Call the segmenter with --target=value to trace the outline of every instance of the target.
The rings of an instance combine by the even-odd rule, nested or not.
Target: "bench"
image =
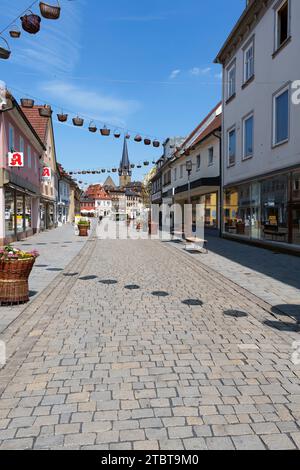
[[[191,249],[194,250],[202,252],[205,250],[205,253],[208,254],[208,249],[207,247],[208,241],[204,239],[193,236],[189,236],[185,237],[185,250]]]

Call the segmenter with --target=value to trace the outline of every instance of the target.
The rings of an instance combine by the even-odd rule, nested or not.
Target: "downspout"
[[[217,133],[217,135],[214,131],[213,134],[219,141],[219,151],[220,179],[220,185],[219,206],[219,218],[220,216],[219,225],[220,225],[219,230],[219,235],[221,239],[223,235],[222,229],[223,225],[223,170],[222,149],[222,131],[219,132],[221,133]]]

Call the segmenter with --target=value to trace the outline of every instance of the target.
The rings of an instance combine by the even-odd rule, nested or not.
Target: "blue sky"
[[[245,6],[245,0],[157,0],[116,0],[112,1],[92,0],[61,0],[62,12],[60,21],[42,20],[41,31],[36,37],[23,32],[19,40],[9,40],[12,51],[11,60],[0,62],[0,79],[4,80],[18,99],[25,94],[40,98],[39,102],[53,104],[55,113],[62,109],[74,112],[95,119],[99,128],[102,122],[112,123],[113,128],[121,127],[163,140],[169,136],[188,134],[221,98],[220,66],[213,64],[213,60]],[[55,123],[57,153],[58,159],[66,169],[112,168],[119,165],[122,149],[122,141],[91,134],[78,128]],[[0,0],[1,13],[0,30],[30,4],[30,0]],[[157,159],[162,151],[129,141],[130,160],[134,163]],[[144,168],[134,173],[134,179],[140,179],[148,170]],[[99,176],[83,179],[88,182],[99,180]],[[38,2],[33,9],[38,12]]]

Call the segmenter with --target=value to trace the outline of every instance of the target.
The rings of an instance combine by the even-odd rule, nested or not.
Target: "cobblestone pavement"
[[[28,251],[35,249],[39,250],[40,255],[35,264],[30,277],[30,299],[33,300],[44,288],[48,286],[53,279],[68,265],[79,252],[87,240],[84,238],[79,238],[75,233],[74,226],[67,224],[59,228],[41,233],[20,242],[13,243],[13,246]],[[26,306],[21,305],[9,307],[0,307],[0,334],[13,321],[22,313]]]
[[[281,331],[272,328],[273,317],[268,305],[220,275],[201,266],[187,255],[159,241],[102,240],[92,239],[85,244],[80,256],[44,290],[0,337],[7,344],[8,363],[0,372],[0,449],[136,449],[293,449],[300,448],[300,366],[292,363],[292,342],[300,338],[292,326]]]
[[[213,269],[247,290],[251,292],[269,304],[284,316],[290,315],[300,321],[300,257],[280,253],[269,250],[224,239],[214,236],[207,235],[209,252],[206,256],[195,254],[192,256],[201,263]],[[174,246],[182,250],[184,245],[176,243]]]

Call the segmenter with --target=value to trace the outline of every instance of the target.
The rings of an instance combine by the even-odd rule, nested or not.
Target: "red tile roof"
[[[109,195],[103,188],[100,184],[96,185],[92,185],[87,189],[86,194],[90,197],[94,199],[101,200],[111,200],[111,198]]]
[[[46,135],[48,124],[50,118],[48,118],[40,116],[39,112],[39,108],[41,108],[44,106],[40,106],[36,105],[32,108],[29,108],[21,107],[22,110],[25,115],[38,135],[44,144],[45,142],[46,144]]]
[[[193,143],[192,146],[193,147],[200,142],[201,142],[215,131],[219,129],[222,125],[222,114],[219,115],[215,117],[215,118],[207,127],[197,138]]]

